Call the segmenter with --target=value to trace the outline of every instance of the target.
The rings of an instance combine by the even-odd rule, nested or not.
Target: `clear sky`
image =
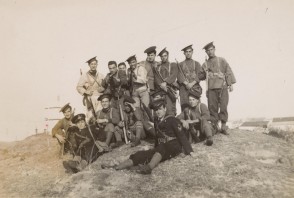
[[[230,119],[254,117],[294,116],[294,88],[294,60],[292,56],[294,45],[294,0],[279,0],[225,0],[221,1],[213,0],[208,1],[204,0],[151,0],[147,1],[129,0],[85,0],[81,1],[71,0],[29,0],[25,1],[15,0],[0,0],[0,81],[1,85],[0,90],[0,140],[11,140],[20,139],[35,132],[35,128],[42,132],[45,126],[44,118],[48,115],[48,110],[44,107],[59,106],[69,102],[76,108],[76,113],[83,112],[82,99],[75,89],[80,73],[80,68],[85,72],[89,69],[85,61],[96,55],[99,61],[98,69],[103,75],[107,73],[107,61],[112,60],[119,62],[124,61],[131,55],[136,54],[139,60],[144,60],[146,55],[142,52],[147,48],[155,44],[159,50],[165,47],[170,51],[170,61],[181,61],[185,58],[180,50],[189,44],[193,44],[194,50],[193,58],[202,64],[206,54],[201,48],[210,41],[214,41],[216,46],[216,55],[223,57],[228,61],[234,72],[237,80],[234,91],[230,94],[229,113]],[[55,112],[49,114],[57,117],[63,116]],[[205,95],[201,101],[206,102]]]

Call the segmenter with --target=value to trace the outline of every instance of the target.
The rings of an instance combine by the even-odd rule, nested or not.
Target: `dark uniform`
[[[80,156],[83,161],[84,159],[87,163],[91,163],[94,161],[102,154],[97,151],[99,151],[94,142],[93,137],[97,140],[97,136],[98,132],[95,126],[91,126],[90,129],[86,126],[85,128],[81,129],[77,127],[75,127],[70,136],[70,142],[72,146],[73,154],[74,152],[75,156]],[[81,120],[85,120],[85,115],[83,114],[79,114],[75,116],[74,115],[73,122],[76,123]],[[91,134],[92,132],[93,136],[92,138]]]
[[[182,108],[184,104],[185,105],[188,104],[188,91],[184,83],[185,82],[186,82],[190,83],[195,81],[196,82],[192,89],[191,90],[197,91],[201,94],[202,93],[202,89],[200,85],[200,81],[205,79],[205,72],[201,66],[200,63],[192,59],[187,59],[180,63],[179,64],[179,69],[177,78],[180,85],[179,96],[180,94],[180,103]],[[185,48],[181,51],[184,51],[189,48],[191,48],[191,46],[189,46]]]
[[[199,120],[199,122],[191,124],[190,124],[187,136],[193,138],[196,143],[200,140],[201,141],[205,139],[211,139],[205,143],[210,146],[212,144],[212,140],[211,138],[213,135],[213,131],[212,127],[210,123],[210,115],[207,106],[199,101],[197,105],[194,107],[189,106],[188,108],[187,108],[179,115],[176,117],[180,120]],[[196,93],[191,91],[190,90],[189,95],[190,96],[194,97],[199,100],[200,96],[196,91]],[[201,132],[200,133],[198,138],[198,136],[197,131]]]
[[[162,90],[160,86],[161,83],[166,82],[167,86],[167,90],[163,90],[166,92],[165,97],[166,102],[167,114],[172,115],[176,115],[176,90],[176,81],[178,73],[178,68],[176,63],[172,63],[168,61],[164,62],[160,62],[157,67],[154,75],[155,77],[155,88],[161,90]],[[165,47],[159,54],[160,57],[164,52],[168,53]]]
[[[118,109],[119,107],[119,101],[121,105],[121,98],[125,95],[129,95],[128,88],[128,82],[126,70],[119,70],[114,74],[112,74],[108,73],[102,82],[102,85],[106,90],[103,92],[112,95],[111,106]],[[120,101],[117,100],[120,99]]]
[[[208,91],[207,95],[208,99],[208,106],[210,113],[211,117],[211,121],[216,125],[219,120],[224,124],[228,121],[228,115],[227,108],[229,100],[228,87],[237,82],[236,81],[235,77],[231,68],[227,62],[224,58],[214,56],[210,58],[203,64],[203,68],[208,74]],[[202,49],[207,49],[210,47],[214,46],[212,42],[208,44]]]
[[[185,135],[179,130],[180,122],[173,116],[167,116],[161,120],[157,120],[155,123],[156,129],[158,136],[157,135],[158,146],[152,149],[145,151],[139,151],[131,155],[129,159],[133,161],[134,166],[141,164],[148,164],[156,152],[162,156],[162,161],[164,161],[174,157],[181,153],[183,148],[185,154],[190,154],[193,150]],[[157,105],[161,101],[157,101],[153,103]]]

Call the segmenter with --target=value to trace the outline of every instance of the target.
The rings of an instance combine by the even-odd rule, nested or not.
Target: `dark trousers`
[[[151,160],[154,154],[157,152],[162,156],[162,158],[161,162],[167,160],[176,156],[181,153],[182,149],[182,148],[177,139],[175,139],[168,142],[159,144],[156,148],[147,150],[145,151],[139,151],[131,155],[130,154],[129,160],[130,158],[133,162],[134,166],[136,166],[140,164],[148,164]]]
[[[213,123],[217,123],[219,120],[224,123],[226,123],[228,119],[228,113],[227,108],[229,100],[229,95],[227,87],[222,89],[209,89],[208,92],[208,107],[210,112],[211,120]]]

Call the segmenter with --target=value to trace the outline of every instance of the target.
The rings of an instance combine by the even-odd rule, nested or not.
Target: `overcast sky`
[[[35,128],[42,131],[45,126],[44,118],[49,114],[44,107],[59,106],[69,102],[76,108],[76,113],[83,112],[82,99],[75,89],[80,73],[81,68],[85,73],[89,66],[84,62],[95,55],[99,61],[98,71],[107,74],[107,61],[114,60],[118,62],[124,61],[131,55],[136,54],[139,60],[143,60],[147,57],[143,52],[146,48],[155,45],[159,51],[166,46],[170,53],[170,61],[182,61],[184,57],[181,48],[193,43],[194,51],[193,58],[202,64],[206,54],[201,48],[210,41],[214,41],[216,46],[216,55],[223,57],[228,61],[235,74],[237,81],[234,92],[230,93],[229,114],[229,119],[235,119],[251,117],[264,117],[293,116],[294,102],[294,60],[292,55],[294,47],[294,0],[277,1],[253,0],[244,1],[238,0],[209,1],[179,0],[168,1],[158,0],[141,1],[135,0],[106,0],[102,1],[86,0],[81,1],[69,0],[29,0],[25,1],[13,0],[0,0],[0,68],[1,97],[0,102],[0,140],[20,139],[34,132]],[[206,103],[206,97],[202,96],[202,101]],[[202,83],[204,90],[206,83]],[[55,113],[58,117],[63,115]]]

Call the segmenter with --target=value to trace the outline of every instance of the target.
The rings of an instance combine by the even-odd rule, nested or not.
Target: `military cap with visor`
[[[85,114],[78,114],[76,115],[72,118],[72,123],[77,124],[79,121],[84,120],[84,122],[86,117]]]
[[[151,110],[152,108],[154,111],[158,110],[161,106],[165,105],[165,100],[163,99],[158,99],[160,100],[156,100],[151,103],[150,104],[149,106]]]
[[[192,49],[193,51],[192,44],[182,49],[181,51],[185,51],[184,52],[189,49]]]
[[[156,55],[156,46],[152,46],[148,48],[143,52],[148,54],[152,53],[155,53]]]
[[[207,50],[211,47],[215,47],[213,43],[214,42],[211,42],[207,44],[202,48],[206,50]]]
[[[100,101],[101,101],[105,98],[109,98],[107,99],[111,100],[111,95],[109,94],[105,94],[107,93],[100,95],[97,100]]]
[[[167,55],[169,53],[166,49],[166,46],[164,49],[159,52],[158,56],[160,56],[161,57],[166,51]]]
[[[69,107],[71,110],[72,106],[71,108],[70,103],[67,103],[67,104],[63,106],[60,110],[60,112],[63,112],[64,113]]]
[[[95,61],[97,62],[96,56],[92,58],[87,61],[85,62],[89,64],[92,62]]]
[[[137,60],[136,57],[136,55],[133,55],[131,56],[125,61],[129,63],[133,60]]]
[[[125,102],[133,104],[137,102],[131,97],[126,95],[125,94],[123,101],[123,103],[127,103]]]
[[[189,96],[191,96],[197,99],[199,99],[201,95],[200,93],[195,91],[189,90],[188,95]]]

